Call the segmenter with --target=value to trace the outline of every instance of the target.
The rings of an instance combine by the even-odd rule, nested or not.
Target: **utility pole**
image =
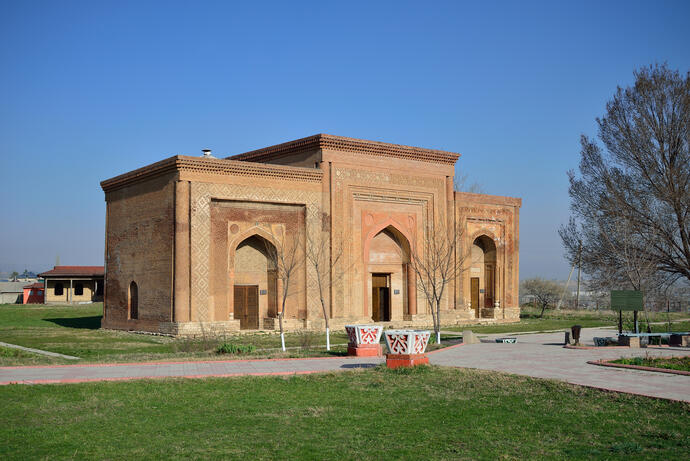
[[[582,240],[580,240],[580,245],[577,251],[577,295],[575,298],[575,308],[576,310],[580,308],[580,274],[582,263]]]

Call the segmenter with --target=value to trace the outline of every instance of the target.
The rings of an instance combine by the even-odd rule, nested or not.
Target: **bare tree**
[[[343,278],[345,270],[342,266],[343,262],[343,242],[341,234],[331,235],[328,214],[322,214],[320,222],[311,227],[319,231],[307,234],[306,259],[310,267],[314,269],[314,276],[313,285],[318,293],[326,328],[326,348],[330,352],[330,334],[328,305],[332,287]]]
[[[462,192],[474,193],[481,194],[485,193],[483,186],[477,182],[470,182],[467,174],[464,173],[460,174],[456,174],[454,177],[454,190]]]
[[[437,343],[440,343],[441,313],[441,304],[447,285],[452,281],[459,279],[464,270],[468,252],[462,246],[463,231],[455,229],[454,224],[446,225],[442,223],[426,227],[420,246],[411,249],[410,265],[416,274],[419,288],[424,295],[432,315],[433,324]],[[409,296],[415,296],[417,293],[410,293]]]
[[[659,65],[647,67],[635,72],[636,81],[632,87],[618,89],[612,100],[608,102],[605,116],[597,121],[599,128],[598,137],[603,147],[585,136],[581,138],[582,150],[578,177],[573,171],[569,172],[572,217],[570,223],[560,230],[568,259],[574,263],[581,243],[583,270],[602,286],[617,287],[624,285],[641,290],[661,287],[672,283],[680,277],[690,281],[690,73],[684,75]]]
[[[285,352],[284,320],[286,309],[287,300],[289,296],[295,294],[299,291],[295,284],[295,278],[300,268],[304,267],[304,250],[302,247],[304,240],[304,233],[298,224],[297,229],[284,229],[281,236],[272,235],[275,245],[266,242],[266,250],[269,260],[276,271],[276,279],[281,282],[279,287],[280,307],[278,314],[281,342],[281,348]]]
[[[537,307],[541,307],[540,317],[543,317],[545,310],[551,305],[555,304],[559,298],[561,292],[561,288],[559,284],[553,281],[547,280],[538,277],[529,279],[523,281],[521,289],[523,293],[534,298]]]

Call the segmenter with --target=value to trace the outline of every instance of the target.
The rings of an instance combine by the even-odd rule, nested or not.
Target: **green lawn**
[[[290,377],[251,377],[224,379],[127,381],[67,385],[5,386],[0,389],[0,459],[10,459],[358,459],[677,459],[690,451],[690,405],[623,394],[609,393],[555,382],[486,371],[421,367],[392,371],[382,368],[328,374]]]
[[[0,341],[13,344],[79,357],[79,363],[168,360],[215,359],[230,359],[236,356],[219,355],[214,352],[220,343],[227,342],[244,345],[251,344],[257,348],[252,357],[292,357],[330,355],[344,355],[345,347],[333,347],[330,353],[316,346],[325,346],[325,333],[294,333],[286,335],[286,346],[291,347],[298,346],[304,348],[284,353],[278,350],[266,351],[261,349],[280,348],[280,336],[274,333],[266,333],[231,335],[193,339],[184,339],[99,329],[102,312],[102,303],[88,305],[64,306],[42,306],[0,305]],[[0,366],[74,363],[70,360],[51,358],[30,353],[0,352]],[[330,334],[332,344],[347,343],[347,337],[344,331]]]
[[[449,331],[460,331],[469,329],[476,333],[485,334],[516,332],[547,331],[569,329],[574,325],[580,325],[585,328],[607,326],[614,326],[618,324],[618,312],[606,310],[547,310],[541,318],[539,310],[529,307],[523,307],[521,311],[521,318],[519,323],[496,325],[483,325],[451,326],[443,329]],[[666,322],[669,318],[673,323],[672,329],[676,331],[683,327],[675,322],[679,319],[690,319],[690,313],[669,313],[655,312],[647,314],[650,322]],[[624,313],[624,328],[632,330],[632,313]],[[653,331],[666,331],[666,325],[652,325]],[[639,317],[641,323],[646,327],[644,315],[641,313]]]
[[[616,363],[657,368],[686,371],[690,372],[690,356],[684,357],[662,357],[658,358],[650,357],[640,357],[622,358],[611,362]]]
[[[193,339],[175,338],[118,331],[100,330],[102,303],[88,305],[66,306],[38,306],[0,305],[0,341],[13,344],[79,357],[79,363],[127,362],[167,360],[221,359],[244,358],[336,356],[346,354],[347,336],[344,331],[331,332],[331,352],[325,351],[325,334],[313,332],[286,333],[286,347],[299,347],[285,352],[280,351],[280,336],[276,333],[255,333],[215,336]],[[0,348],[0,366],[7,366],[76,363],[72,360],[54,358],[8,348]],[[240,345],[252,345],[256,348],[251,355],[220,355],[216,353],[217,347],[225,342]],[[459,340],[459,336],[443,335],[443,340],[453,339]],[[430,345],[428,350],[434,350],[440,346]]]
[[[312,332],[286,334],[286,346],[299,348],[291,349],[284,353],[280,351],[280,339],[277,333],[250,333],[191,339],[184,339],[117,331],[100,330],[102,303],[86,305],[65,306],[21,305],[0,305],[0,341],[79,357],[81,363],[137,361],[210,359],[229,359],[237,356],[219,355],[214,352],[220,343],[226,342],[241,345],[253,345],[256,349],[250,357],[294,357],[344,355],[347,337],[344,331],[334,331],[331,335],[331,343],[335,345],[330,352],[325,351],[325,334]],[[568,328],[576,323],[586,327],[616,324],[616,314],[609,311],[548,311],[543,318],[537,318],[535,312],[525,309],[521,323],[490,326],[447,327],[443,329],[459,331],[470,329],[481,334],[526,331],[541,331]],[[15,351],[0,351],[0,366],[75,363],[68,360]],[[674,330],[690,331],[690,322],[672,324]],[[443,335],[443,345],[451,344],[459,337]],[[654,331],[666,331],[666,325],[653,325]],[[690,314],[672,314],[672,319],[687,318]],[[651,321],[665,319],[665,314],[655,314]],[[440,346],[431,344],[428,350],[434,350]]]

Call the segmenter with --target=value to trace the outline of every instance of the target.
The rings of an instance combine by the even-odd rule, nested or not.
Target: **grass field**
[[[344,331],[331,332],[332,349],[329,353],[325,349],[325,333],[310,332],[286,334],[286,344],[289,350],[285,352],[280,351],[280,336],[275,333],[256,333],[215,336],[210,335],[206,338],[186,339],[118,331],[100,330],[102,304],[98,304],[67,306],[42,306],[0,305],[0,342],[4,342],[79,357],[79,363],[126,362],[170,360],[219,359],[246,358],[248,355],[220,355],[215,352],[217,347],[225,342],[241,345],[254,345],[255,351],[248,356],[253,358],[333,356],[346,355],[347,336]],[[55,364],[76,363],[69,360],[44,356],[2,347],[0,351],[0,366]],[[429,350],[435,349],[437,345],[430,345]],[[454,338],[446,335],[443,339]]]
[[[524,306],[521,310],[521,318],[519,323],[494,325],[451,326],[443,329],[449,331],[461,331],[465,329],[470,329],[477,334],[488,334],[513,332],[546,331],[568,329],[576,324],[580,325],[584,328],[618,325],[618,312],[606,310],[547,310],[543,317],[539,317],[539,310]],[[690,319],[690,313],[669,313],[655,312],[647,314],[650,322],[665,322],[670,319],[673,323],[673,330],[681,331],[675,322],[679,319]],[[624,313],[624,328],[632,330],[632,313]],[[666,331],[666,325],[652,325],[653,331]],[[646,319],[640,313],[640,323]]]
[[[96,383],[69,385],[5,386],[0,388],[0,459],[177,459],[200,458],[225,459],[619,459],[680,459],[690,451],[690,405],[623,394],[610,393],[549,381],[485,371],[421,367],[392,371],[382,368],[320,375],[191,380],[162,380]]]
[[[611,362],[629,365],[643,366],[647,367],[660,368],[675,370],[686,371],[690,372],[690,356],[684,357],[663,357],[659,358],[651,357],[640,357],[622,358]]]
[[[344,355],[347,338],[344,331],[334,331],[331,335],[331,343],[335,345],[330,352],[325,351],[325,334],[312,332],[286,334],[286,345],[293,348],[284,353],[279,350],[281,338],[275,333],[253,333],[191,339],[184,339],[117,331],[100,330],[102,303],[86,305],[65,306],[21,305],[0,305],[0,342],[4,342],[79,357],[81,363],[153,361],[158,360],[229,359],[236,356],[219,355],[214,352],[220,343],[227,342],[240,345],[252,345],[256,348],[250,357],[292,357]],[[568,328],[577,322],[585,327],[615,324],[615,314],[607,311],[594,312],[582,311],[548,311],[544,318],[538,318],[528,309],[523,312],[521,323],[491,326],[452,327],[443,329],[459,331],[469,328],[479,334],[527,331],[539,331]],[[64,359],[54,358],[3,348],[0,352],[0,366],[74,363]],[[674,324],[674,330],[690,328],[690,322]],[[446,346],[449,340],[457,340],[458,336],[446,335],[441,338]],[[672,314],[673,318],[687,318],[690,314]],[[665,331],[666,325],[654,325],[654,330]],[[656,314],[653,320],[664,320],[666,314]],[[429,350],[437,349],[437,345],[431,344]]]
[[[191,340],[100,329],[102,303],[88,305],[66,306],[40,306],[0,305],[0,341],[13,344],[79,357],[81,362],[105,362],[220,358],[226,360],[233,357],[215,354],[215,349],[221,342],[231,342],[244,345],[251,344],[258,349],[280,348],[280,337],[275,334],[247,334],[219,337],[211,337]],[[316,346],[325,344],[325,335],[314,333],[302,334],[286,334],[287,347],[300,346],[306,350],[291,350],[286,353],[279,351],[256,351],[253,356],[293,357],[323,355],[344,355],[345,347],[334,347],[330,354]],[[6,352],[0,352],[0,366],[24,365],[53,363],[58,364],[75,362],[62,359],[58,359],[22,352]],[[346,333],[331,333],[332,344],[347,343]]]

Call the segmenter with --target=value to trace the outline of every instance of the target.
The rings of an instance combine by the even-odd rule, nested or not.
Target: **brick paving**
[[[567,349],[562,347],[564,336],[563,331],[555,333],[519,335],[517,344],[500,344],[493,342],[493,338],[512,336],[506,333],[486,336],[484,342],[446,350],[442,350],[430,356],[430,362],[436,365],[473,368],[500,371],[540,378],[554,379],[570,383],[635,394],[690,402],[690,376],[673,375],[662,373],[604,367],[590,364],[586,361],[637,356],[683,356],[690,355],[690,349],[677,347],[632,349],[625,348],[604,349]],[[581,338],[584,343],[592,343],[592,337],[616,336],[616,331],[612,329],[589,328],[583,329]]]
[[[446,349],[430,354],[430,362],[436,365],[494,370],[540,378],[556,379],[570,383],[661,398],[690,401],[690,376],[674,375],[661,373],[605,367],[587,364],[591,360],[650,355],[690,355],[689,348],[637,349],[566,349],[562,347],[563,332],[517,336],[517,344],[498,344],[491,341],[496,337],[511,336],[507,334],[486,336],[483,343]],[[375,366],[382,362],[382,358],[336,358],[177,362],[11,367],[0,368],[0,384],[20,383],[24,384],[85,382],[90,381],[174,377],[199,377],[253,375],[282,375],[314,373]],[[583,330],[581,339],[588,344],[594,336],[615,336],[615,330],[592,328]]]

